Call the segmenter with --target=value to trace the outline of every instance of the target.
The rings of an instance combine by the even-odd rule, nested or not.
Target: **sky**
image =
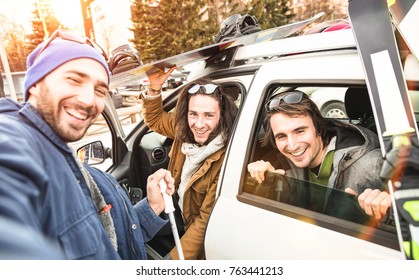
[[[19,23],[24,26],[26,30],[30,30],[30,23],[31,13],[34,8],[33,4],[36,0],[0,0],[0,13],[8,17],[11,21],[15,21]],[[52,2],[53,8],[59,21],[68,27],[73,28],[82,24],[82,18],[80,4],[80,0],[53,0]]]

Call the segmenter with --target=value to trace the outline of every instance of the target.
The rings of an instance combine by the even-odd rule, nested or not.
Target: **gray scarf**
[[[110,205],[107,204],[101,192],[93,178],[87,169],[86,170],[78,157],[74,155],[77,164],[82,173],[90,192],[91,197],[94,205],[95,205],[99,218],[109,237],[114,248],[117,252],[117,238],[115,228],[112,217],[110,211]]]

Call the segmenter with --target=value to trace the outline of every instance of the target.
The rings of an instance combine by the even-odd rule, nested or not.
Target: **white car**
[[[321,192],[330,192],[337,197],[333,210],[340,209],[343,214],[338,214],[334,211],[316,211],[253,194],[251,190],[255,185],[248,177],[247,164],[259,158],[267,152],[274,153],[274,148],[267,149],[260,146],[258,141],[263,129],[261,125],[265,102],[276,91],[292,87],[307,92],[325,113],[327,117],[338,118],[342,121],[366,126],[374,131],[375,123],[372,113],[374,105],[370,103],[362,63],[357,50],[352,30],[342,30],[332,32],[306,35],[227,49],[218,56],[230,57],[229,61],[218,59],[209,59],[204,68],[196,70],[189,76],[196,78],[205,76],[228,87],[228,94],[234,94],[239,107],[239,111],[232,138],[228,146],[224,163],[219,179],[216,201],[209,219],[204,239],[206,259],[403,259],[396,229],[390,218],[379,225],[364,215],[354,199],[344,193],[321,186],[316,187]],[[150,131],[142,121],[127,135],[123,132],[114,108],[110,100],[104,110],[112,133],[112,165],[109,170],[126,188],[134,204],[146,194],[146,182],[149,175],[158,169],[167,167],[172,140]],[[416,97],[419,91],[419,75],[417,59],[409,55],[403,62],[410,92],[414,103],[418,104]],[[148,244],[149,258],[160,259],[170,250],[170,240],[155,239]],[[166,111],[174,109],[183,84],[163,100]],[[266,181],[266,188],[272,188],[278,178]],[[414,107],[415,113],[419,113],[419,106]],[[304,184],[289,178],[296,184]],[[389,115],[393,112],[383,112]]]

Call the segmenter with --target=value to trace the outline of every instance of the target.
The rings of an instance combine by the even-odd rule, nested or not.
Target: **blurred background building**
[[[133,32],[129,29],[132,29],[131,14],[131,0],[120,0],[116,1],[110,0],[80,0],[84,31],[87,36],[93,39],[109,53],[110,51],[123,44],[127,43],[134,38]]]

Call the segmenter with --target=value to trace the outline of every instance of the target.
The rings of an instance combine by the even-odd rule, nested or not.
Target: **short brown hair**
[[[265,110],[265,114],[263,122],[265,133],[261,140],[263,146],[267,146],[270,142],[275,148],[276,146],[275,141],[272,129],[270,125],[270,120],[273,115],[279,113],[283,114],[290,117],[307,116],[311,118],[313,122],[316,132],[321,136],[324,146],[328,145],[330,141],[334,134],[331,130],[328,129],[330,123],[335,121],[329,119],[325,119],[321,114],[316,104],[304,93],[300,102],[296,103],[289,104],[285,102],[281,102],[278,106],[271,110]],[[287,91],[275,96],[274,98],[280,97],[286,95],[291,91]]]

